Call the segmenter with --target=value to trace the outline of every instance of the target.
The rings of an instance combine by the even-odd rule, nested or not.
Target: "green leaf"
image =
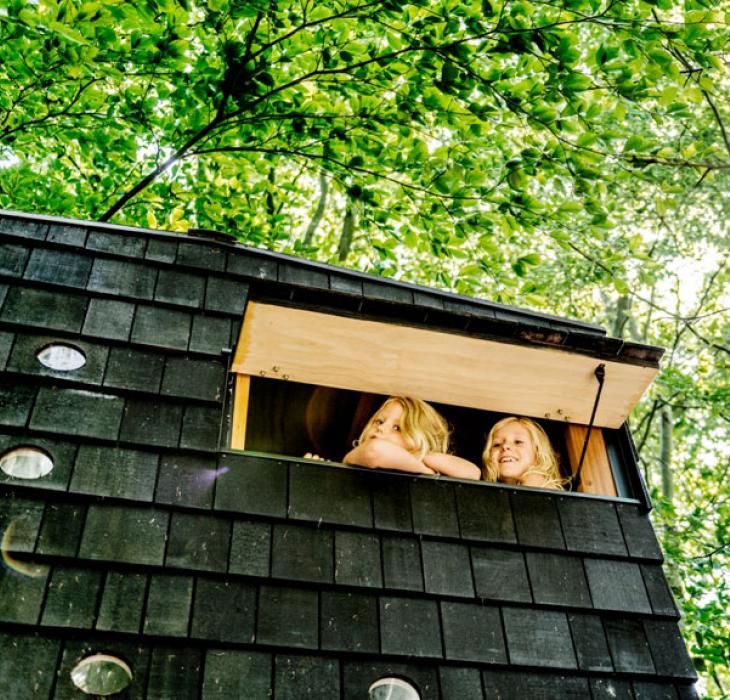
[[[559,205],[557,212],[561,213],[570,214],[582,212],[584,207],[578,202],[565,202]]]
[[[527,185],[528,180],[523,170],[518,168],[517,168],[510,171],[507,177],[509,184],[513,189],[522,191]]]
[[[81,33],[69,26],[56,21],[52,21],[48,23],[49,30],[50,29],[61,36],[68,41],[74,44],[81,45],[85,45],[89,42]]]
[[[631,152],[647,150],[651,145],[649,141],[642,136],[638,135],[632,135],[626,142],[624,146],[624,152]]]
[[[630,292],[630,288],[626,281],[618,277],[614,277],[612,281],[613,281],[613,285],[617,292],[621,294],[627,294]]]
[[[520,259],[524,264],[533,266],[538,265],[542,262],[541,257],[538,253],[531,253],[520,257]]]
[[[581,73],[571,72],[567,76],[563,82],[564,89],[569,92],[577,92],[591,88],[593,84],[591,79],[587,76]]]
[[[459,69],[453,63],[449,61],[444,61],[442,68],[441,77],[441,81],[445,84],[450,84],[454,82],[458,79],[459,75]]]
[[[544,104],[539,104],[532,108],[532,114],[538,119],[543,122],[548,123],[555,121],[559,115],[557,109],[553,106],[543,103]]]
[[[32,27],[36,26],[40,20],[36,12],[28,8],[22,8],[18,13],[18,18],[23,22],[28,25]]]
[[[673,56],[669,52],[662,48],[658,47],[649,50],[648,53],[649,56],[654,62],[663,67],[667,66],[673,62]]]

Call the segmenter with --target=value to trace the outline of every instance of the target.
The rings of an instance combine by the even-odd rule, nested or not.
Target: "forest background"
[[[683,628],[707,698],[730,694],[730,482],[730,320],[729,219],[730,127],[728,56],[729,0],[287,0],[97,0],[4,0],[0,5],[0,208],[180,231],[201,227],[229,233],[248,244],[604,325],[614,335],[667,348],[660,376],[629,419],[654,504],[653,519],[665,548],[667,572],[683,612]]]

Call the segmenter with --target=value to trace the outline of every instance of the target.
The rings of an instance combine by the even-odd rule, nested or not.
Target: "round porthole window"
[[[414,686],[404,679],[395,677],[386,677],[375,681],[370,687],[368,693],[369,700],[420,700],[420,695]]]
[[[49,368],[58,371],[71,371],[76,370],[84,366],[86,362],[86,358],[83,352],[77,348],[71,345],[59,343],[55,343],[42,348],[36,355],[40,363]]]
[[[131,669],[125,662],[118,658],[107,654],[95,654],[82,659],[71,671],[71,679],[75,686],[83,692],[90,695],[107,696],[120,692],[129,686],[133,677]]]
[[[22,479],[39,479],[52,471],[54,465],[50,456],[45,452],[37,448],[27,446],[15,448],[7,452],[0,457],[0,469],[6,474],[12,477]]]

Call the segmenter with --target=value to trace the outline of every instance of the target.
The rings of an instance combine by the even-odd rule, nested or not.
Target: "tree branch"
[[[309,159],[332,163],[346,170],[360,172],[397,185],[401,187],[431,195],[443,200],[480,201],[482,197],[462,195],[450,195],[435,191],[428,188],[405,182],[389,175],[360,166],[356,166],[327,155],[311,153],[297,149],[271,148],[236,146],[221,146],[204,149],[200,149],[184,154],[188,156],[195,156],[215,153],[236,152],[266,153],[273,155],[305,157]]]
[[[683,159],[671,158],[661,158],[656,156],[639,154],[634,153],[621,156],[630,163],[649,165],[653,164],[672,167],[696,169],[710,171],[730,169],[730,162],[720,162],[716,163],[705,161],[692,161]]]
[[[69,115],[71,109],[78,101],[85,90],[101,79],[95,78],[79,86],[75,94],[67,105],[61,110],[54,112],[49,112],[42,117],[29,120],[13,128],[6,127],[0,134],[0,139],[3,139],[12,134],[17,132],[26,130],[28,127],[38,125],[58,117]]]
[[[192,147],[216,128],[220,123],[220,119],[216,116],[209,124],[193,136],[169,158],[157,166],[127,191],[108,209],[102,214],[99,220],[103,222],[108,221],[132,199],[146,188],[181,158],[185,156]]]
[[[306,248],[311,245],[314,235],[320,223],[325,211],[329,187],[325,171],[320,168],[319,175],[320,196],[318,200],[317,206],[303,238],[302,245]]]
[[[645,444],[651,429],[652,423],[657,410],[659,406],[659,400],[655,399],[652,404],[651,411],[647,414],[648,416],[644,432],[639,442],[636,446],[637,455],[639,455]]]
[[[685,327],[696,337],[701,341],[708,346],[725,353],[730,355],[730,347],[723,346],[708,339],[695,330],[691,324],[692,323],[685,323]]]
[[[283,35],[261,46],[256,52],[251,55],[251,59],[255,59],[267,50],[285,41],[300,32],[337,19],[342,19],[356,14],[366,9],[383,4],[381,0],[373,0],[373,2],[366,3],[360,6],[349,8],[341,12],[316,20],[309,22],[305,22]]]
[[[679,48],[675,46],[670,37],[664,31],[664,35],[667,40],[670,52],[683,64],[689,75],[696,82],[704,97],[710,107],[716,122],[720,130],[728,155],[730,155],[730,139],[721,116],[712,98],[709,93],[699,82],[698,73],[701,77],[702,69],[693,67],[690,62]],[[659,22],[658,16],[656,10],[652,8],[652,14],[657,22]],[[700,178],[704,179],[707,172]]]
[[[730,543],[723,543],[712,550],[704,554],[691,557],[692,560],[696,561],[710,558],[726,549],[730,546]]]

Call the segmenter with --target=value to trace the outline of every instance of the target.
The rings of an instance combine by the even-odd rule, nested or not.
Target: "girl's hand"
[[[308,452],[304,454],[304,458],[309,459],[321,461],[329,461],[315,453]]]

